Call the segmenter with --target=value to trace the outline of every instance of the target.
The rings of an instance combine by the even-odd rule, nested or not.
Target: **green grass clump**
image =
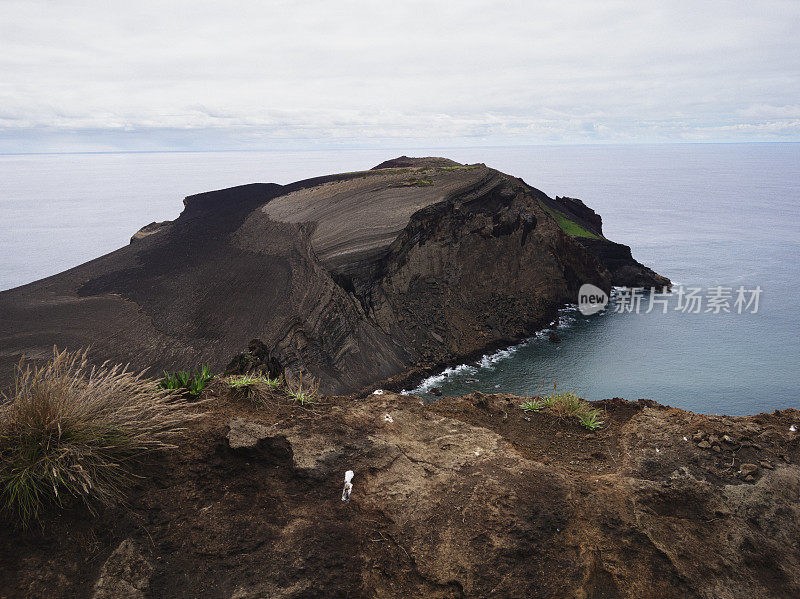
[[[539,202],[541,207],[552,216],[563,231],[569,235],[577,237],[583,237],[596,239],[600,239],[599,236],[589,231],[577,223],[571,220],[567,215],[562,212],[552,208],[540,200]]]
[[[278,390],[283,384],[283,377],[270,378],[268,375],[252,374],[244,375],[232,375],[225,378],[225,381],[231,390],[244,395],[251,400],[260,401],[264,401],[269,397],[270,393]]]
[[[531,398],[521,403],[519,407],[524,411],[529,412],[536,412],[540,410],[545,407],[543,402],[538,398]]]
[[[600,413],[597,409],[591,409],[591,410],[578,414],[578,418],[582,426],[591,431],[599,429],[604,423],[601,419],[599,421]]]
[[[42,366],[18,365],[13,392],[0,396],[0,508],[23,526],[40,520],[45,509],[64,506],[74,500],[82,500],[91,510],[96,504],[111,505],[123,497],[125,487],[134,475],[131,467],[136,459],[151,451],[172,447],[171,441],[181,432],[188,421],[199,416],[187,401],[160,387],[159,383],[130,372],[123,366],[88,367],[85,352],[54,351],[54,358]]]
[[[237,389],[248,388],[258,384],[262,384],[272,389],[276,389],[280,387],[282,383],[282,377],[272,378],[268,376],[260,375],[233,375],[226,378],[226,381],[232,389]]]
[[[573,392],[564,392],[560,393],[554,393],[551,397],[552,403],[558,411],[568,415],[575,415],[582,411],[587,404]]]
[[[604,424],[600,418],[600,412],[597,408],[592,408],[590,404],[582,399],[573,392],[554,393],[550,398],[551,404],[558,414],[568,416],[573,416],[577,418],[582,426],[590,430],[597,430]]]
[[[523,401],[519,407],[526,412],[538,412],[544,409],[552,410],[560,417],[576,417],[583,427],[591,431],[599,429],[604,423],[600,418],[601,412],[573,392],[565,392],[557,393],[554,387],[553,393],[546,397],[537,396]]]
[[[200,370],[193,373],[186,371],[180,371],[172,373],[165,372],[163,377],[159,383],[161,388],[173,391],[183,390],[183,393],[193,398],[199,397],[209,381],[215,378],[211,373],[209,366],[203,365]]]

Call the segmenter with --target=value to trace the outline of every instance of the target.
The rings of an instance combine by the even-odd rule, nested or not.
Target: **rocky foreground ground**
[[[214,597],[243,599],[263,597],[792,597],[800,596],[800,436],[790,428],[800,426],[800,411],[793,410],[740,418],[700,415],[647,402],[606,401],[599,403],[606,425],[594,434],[552,413],[524,413],[517,396],[476,394],[423,406],[417,397],[388,393],[361,398],[325,397],[316,405],[300,406],[277,396],[258,407],[217,387],[178,449],[153,456],[129,495],[128,505],[92,515],[78,508],[45,520],[42,531],[5,529],[0,552],[0,597]],[[345,470],[355,472],[350,502],[340,500]]]

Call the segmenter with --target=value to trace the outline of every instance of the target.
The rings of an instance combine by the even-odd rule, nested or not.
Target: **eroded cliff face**
[[[417,368],[445,363],[493,345],[512,342],[542,326],[563,302],[573,301],[581,284],[589,282],[607,290],[613,285],[661,279],[604,238],[595,246],[566,234],[544,207],[555,201],[520,180],[482,165],[461,165],[445,159],[400,158],[368,171],[327,176],[288,185],[254,184],[188,197],[185,210],[176,221],[146,228],[129,246],[56,276],[0,294],[0,366],[6,383],[19,356],[46,357],[54,344],[68,349],[91,345],[96,359],[129,362],[136,368],[185,369],[205,362],[218,371],[257,338],[286,370],[288,377],[314,377],[325,392],[350,392]],[[570,212],[572,218],[594,222],[582,204]]]
[[[353,287],[369,315],[387,332],[415,349],[421,359],[430,362],[446,361],[503,341],[509,342],[531,333],[551,319],[557,306],[574,300],[582,283],[591,282],[607,290],[612,285],[609,275],[593,256],[583,251],[541,208],[536,194],[511,177],[487,169],[486,176],[472,188],[416,213],[382,259],[367,274],[353,277]]]
[[[653,288],[662,289],[671,286],[671,281],[635,260],[632,255],[630,247],[604,238],[602,227],[602,218],[578,198],[558,197],[554,200],[544,196],[543,202],[566,215],[570,220],[580,225],[594,236],[580,236],[572,238],[599,260],[608,271],[614,286]]]

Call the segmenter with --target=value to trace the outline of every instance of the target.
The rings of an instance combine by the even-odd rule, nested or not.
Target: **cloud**
[[[180,138],[180,148],[268,147],[272,144],[361,144],[430,141],[514,143],[625,141],[800,139],[797,128],[800,54],[794,26],[800,19],[800,3],[768,0],[756,3],[683,2],[498,2],[466,0],[459,3],[350,1],[331,2],[238,2],[233,5],[200,0],[160,2],[28,1],[5,0],[0,35],[0,151],[33,151],[85,145],[137,149],[141,144],[168,149]]]

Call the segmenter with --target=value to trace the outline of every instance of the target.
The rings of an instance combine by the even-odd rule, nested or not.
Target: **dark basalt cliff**
[[[662,285],[669,282],[632,259],[630,249],[602,238],[601,219],[578,200],[550,198],[516,178],[479,164],[465,166],[443,158],[416,159],[400,157],[368,171],[327,176],[286,185],[254,184],[187,197],[183,213],[174,222],[148,224],[126,247],[58,275],[0,294],[0,378],[6,383],[19,356],[48,357],[53,345],[70,348],[90,345],[96,358],[127,362],[138,368],[181,369],[206,362],[218,371],[256,338],[292,377],[303,373],[320,381],[322,392],[347,393],[418,368],[440,364],[528,335],[548,321],[561,303],[574,301],[581,284],[589,282],[607,290],[613,285]],[[593,233],[592,239],[566,235],[551,213],[553,207]]]

